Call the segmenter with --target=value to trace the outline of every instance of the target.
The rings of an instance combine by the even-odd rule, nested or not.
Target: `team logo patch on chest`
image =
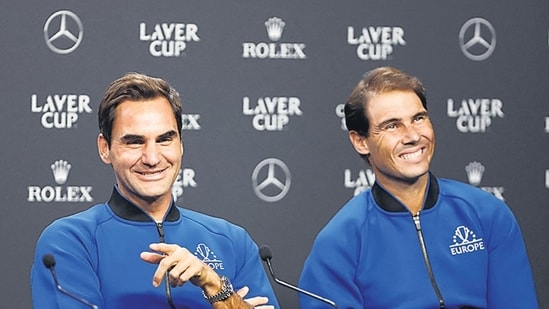
[[[197,246],[194,253],[195,255],[210,267],[215,270],[222,270],[224,269],[223,262],[222,260],[218,258],[216,254],[205,244],[201,243],[197,245]]]
[[[482,238],[477,238],[476,234],[472,230],[467,227],[462,225],[463,226],[458,226],[455,230],[452,243],[449,247],[452,255],[458,255],[476,252],[477,251],[485,250],[485,247]]]

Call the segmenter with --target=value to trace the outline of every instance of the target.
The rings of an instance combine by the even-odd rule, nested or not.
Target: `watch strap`
[[[208,297],[204,291],[202,292],[205,299],[211,304],[228,299],[234,292],[232,285],[230,281],[226,276],[222,276],[221,279],[222,287],[221,285],[221,290],[216,294]]]

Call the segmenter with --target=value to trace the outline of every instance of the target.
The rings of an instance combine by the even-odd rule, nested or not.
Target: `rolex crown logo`
[[[277,41],[281,38],[284,26],[285,26],[285,22],[280,19],[280,18],[276,17],[272,17],[265,22],[266,29],[268,34],[268,37],[273,41]]]
[[[51,170],[52,170],[55,181],[57,184],[61,185],[65,183],[68,177],[69,172],[71,168],[71,166],[67,161],[63,160],[56,160],[51,166]]]
[[[480,184],[482,179],[485,168],[481,163],[475,161],[470,163],[465,167],[469,183],[476,186]]]

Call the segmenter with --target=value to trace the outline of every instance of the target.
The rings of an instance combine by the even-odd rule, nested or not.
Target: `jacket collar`
[[[395,197],[385,190],[382,186],[375,182],[372,188],[372,194],[375,201],[381,208],[387,211],[392,212],[408,212],[408,209],[399,201]],[[438,199],[439,191],[439,187],[438,182],[435,176],[429,173],[429,179],[427,189],[427,193],[422,211],[434,207]]]
[[[124,219],[132,221],[143,222],[147,222],[154,221],[150,216],[141,209],[121,195],[119,191],[117,186],[115,185],[112,192],[111,196],[108,202],[108,205],[116,215]],[[179,216],[179,209],[175,206],[173,198],[169,210],[165,217],[164,221],[171,222],[178,220]]]

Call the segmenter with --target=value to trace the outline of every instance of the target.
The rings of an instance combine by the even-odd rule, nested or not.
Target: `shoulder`
[[[218,217],[210,215],[178,206],[178,208],[181,214],[182,220],[187,221],[187,224],[192,224],[197,228],[205,230],[215,234],[224,235],[230,234],[236,236],[241,235],[247,235],[246,230],[242,227],[223,218]]]
[[[495,221],[514,221],[514,216],[510,207],[502,200],[498,198],[491,193],[474,186],[455,180],[442,178],[438,179],[440,188],[440,202],[446,205],[452,205],[452,207],[458,207],[470,213],[474,213],[479,219],[488,224]]]
[[[90,248],[95,246],[95,237],[98,227],[104,222],[108,222],[113,215],[105,204],[98,204],[84,211],[63,217],[57,219],[47,226],[41,233],[38,239],[36,247],[36,253],[55,252],[61,250],[66,252],[72,248],[79,248],[82,246]]]
[[[106,204],[98,204],[91,207],[86,210],[63,217],[57,219],[47,226],[44,232],[60,232],[73,230],[78,231],[86,231],[94,230],[98,225],[112,217],[112,214],[109,210]]]
[[[369,210],[374,204],[370,188],[359,193],[347,201],[337,213],[335,217],[340,218],[344,220],[364,220],[366,215]]]
[[[441,196],[445,198],[456,199],[473,202],[488,202],[498,204],[503,204],[503,201],[497,198],[492,194],[479,188],[456,180],[444,178],[438,178]]]
[[[343,230],[347,231],[354,230],[358,230],[362,229],[368,217],[368,214],[374,205],[370,190],[366,190],[353,197],[344,204],[341,208],[331,219],[322,230],[319,236],[333,235],[332,236],[338,235],[337,231]]]

